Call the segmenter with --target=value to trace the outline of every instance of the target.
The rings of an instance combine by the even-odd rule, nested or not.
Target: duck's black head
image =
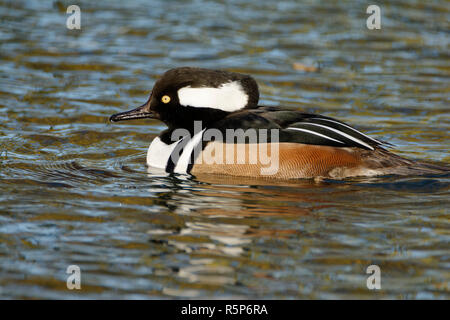
[[[145,118],[159,119],[164,122],[170,127],[177,127],[186,128],[191,127],[194,121],[199,120],[206,124],[222,119],[229,114],[243,109],[256,108],[259,100],[259,93],[256,81],[250,76],[237,73],[215,70],[186,67],[170,69],[157,81],[147,102],[138,108],[111,116],[110,121],[116,121]]]

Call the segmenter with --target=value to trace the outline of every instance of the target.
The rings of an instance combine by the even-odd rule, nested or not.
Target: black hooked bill
[[[149,110],[149,102],[147,102],[141,106],[129,111],[118,113],[111,116],[109,120],[112,122],[116,122],[118,121],[136,119],[151,118],[155,118],[155,114]]]

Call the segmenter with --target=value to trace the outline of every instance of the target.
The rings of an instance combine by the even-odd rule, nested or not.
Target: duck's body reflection
[[[206,175],[193,178],[186,176],[175,176],[167,178],[174,183],[158,195],[162,204],[168,208],[171,212],[184,219],[182,228],[169,233],[154,229],[149,231],[152,236],[164,239],[168,245],[184,255],[183,263],[179,263],[172,276],[180,278],[180,282],[184,283],[183,287],[174,287],[173,283],[163,290],[165,294],[173,296],[190,297],[201,295],[201,291],[207,288],[239,284],[240,279],[236,279],[237,269],[256,266],[255,278],[272,278],[261,269],[276,269],[272,262],[261,260],[253,255],[249,248],[266,236],[272,239],[284,239],[297,236],[300,231],[288,226],[288,220],[310,215],[313,202],[315,208],[327,206],[325,202],[317,201],[313,190],[319,187],[318,183],[313,181],[283,181]],[[281,217],[287,220],[286,228],[274,228],[267,219],[262,221],[261,217]],[[158,173],[149,170],[150,177],[154,180]]]

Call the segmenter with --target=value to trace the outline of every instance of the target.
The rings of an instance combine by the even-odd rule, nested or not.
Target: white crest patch
[[[179,101],[181,105],[202,108],[210,108],[217,109],[229,112],[233,112],[244,108],[248,102],[248,96],[238,81],[234,81],[223,84],[217,88],[209,87],[192,88],[190,86],[179,89],[178,92]]]

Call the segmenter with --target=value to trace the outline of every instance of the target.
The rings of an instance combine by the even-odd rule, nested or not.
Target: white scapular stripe
[[[191,161],[191,155],[195,148],[201,143],[204,131],[206,130],[206,128],[201,131],[197,133],[191,138],[183,149],[182,153],[177,162],[175,167],[174,172],[177,173],[187,174],[188,167]]]
[[[286,129],[296,130],[319,136],[323,138],[325,138],[339,143],[344,144],[343,142],[332,138],[316,132],[310,130],[299,128],[289,127]]]
[[[318,118],[312,118],[314,119],[327,121],[341,125],[346,127],[356,132],[373,141],[379,144],[383,144],[382,142],[371,137],[343,123],[338,122],[330,119]]]
[[[356,142],[357,143],[362,145],[372,150],[374,150],[374,148],[362,141],[361,140],[354,137],[336,129],[319,124],[307,122],[302,122],[302,124],[307,124],[316,126],[328,129],[329,130],[335,132],[340,135]]]
[[[239,82],[235,81],[223,84],[217,88],[209,87],[192,88],[190,86],[179,89],[178,92],[179,101],[181,105],[202,108],[211,108],[231,112],[242,109],[248,104],[248,95],[247,95]]]
[[[156,137],[152,142],[149,147],[147,153],[147,159],[146,159],[148,166],[158,168],[165,169],[171,154],[177,145],[182,139],[171,144],[167,144],[161,141],[160,137]]]

